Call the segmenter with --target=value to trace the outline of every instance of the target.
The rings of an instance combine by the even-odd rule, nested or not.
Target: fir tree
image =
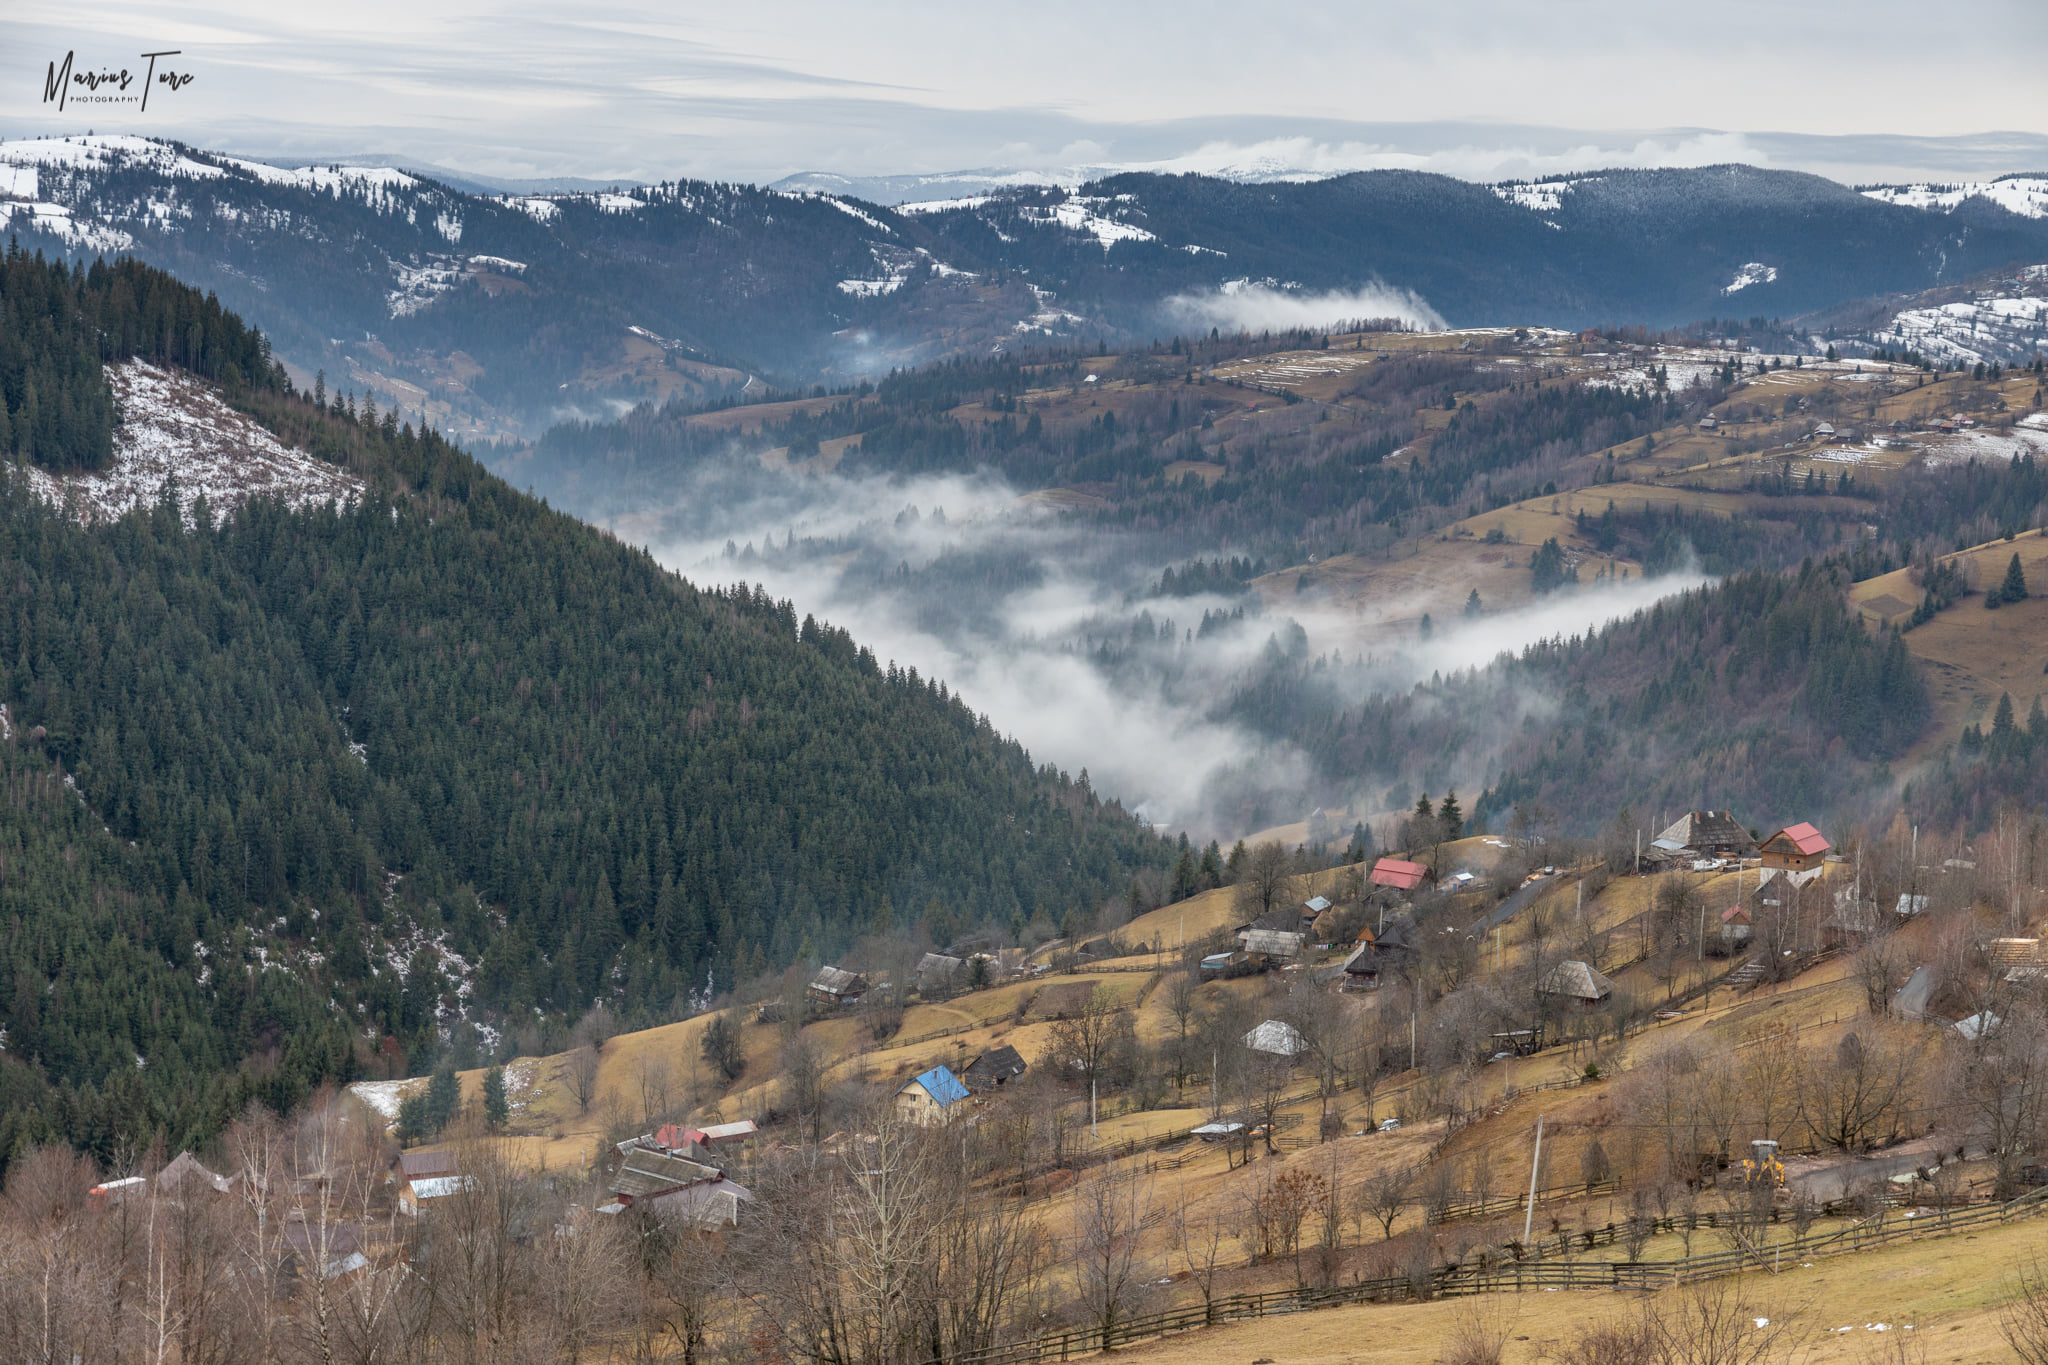
[[[2010,561],[1998,591],[1999,595],[2004,602],[2015,603],[2026,600],[2030,595],[2019,556],[2015,552]]]
[[[500,1066],[491,1066],[484,1074],[482,1081],[482,1103],[484,1119],[491,1131],[502,1131],[509,1119],[509,1103],[504,1069]]]

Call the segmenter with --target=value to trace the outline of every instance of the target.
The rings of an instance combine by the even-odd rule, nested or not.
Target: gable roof
[[[1306,1049],[1306,1043],[1297,1029],[1284,1021],[1266,1020],[1244,1035],[1244,1044],[1253,1051],[1280,1056],[1293,1057]]]
[[[459,1168],[454,1152],[445,1150],[423,1151],[401,1151],[395,1162],[404,1178],[414,1180],[456,1174]]]
[[[921,958],[916,969],[916,976],[921,980],[928,972],[949,975],[965,966],[963,959],[945,954],[934,952],[926,952]]]
[[[1345,973],[1353,975],[1377,975],[1379,970],[1378,955],[1372,943],[1368,941],[1359,944],[1342,963],[1342,969]]]
[[[627,1153],[619,1169],[611,1179],[610,1188],[614,1194],[634,1198],[645,1198],[694,1183],[721,1178],[722,1172],[716,1168],[650,1148],[635,1147]]]
[[[1558,963],[1546,974],[1538,988],[1539,993],[1565,996],[1583,1000],[1602,1000],[1612,993],[1613,982],[1583,961],[1567,960]]]
[[[942,1107],[947,1107],[969,1097],[969,1092],[964,1084],[946,1067],[941,1064],[918,1076],[899,1090],[898,1095],[914,1087],[922,1088],[931,1099]]]
[[[1420,885],[1428,875],[1428,869],[1422,864],[1389,857],[1381,857],[1374,865],[1369,876],[1371,884],[1403,890],[1411,890]]]
[[[1301,951],[1305,937],[1302,933],[1273,929],[1255,929],[1246,930],[1241,937],[1245,951],[1276,957],[1293,957]]]
[[[1654,843],[1661,846],[1668,841],[1677,848],[1749,847],[1753,842],[1748,832],[1733,817],[1730,811],[1689,811],[1662,832]]]
[[[1746,908],[1738,904],[1723,911],[1720,917],[1723,924],[1751,924],[1751,917]]]
[[[810,988],[827,994],[838,995],[857,993],[865,990],[867,983],[859,974],[836,967],[828,966],[821,968],[811,981]]]
[[[1802,855],[1810,856],[1827,852],[1831,846],[1828,840],[1810,823],[1801,823],[1780,830],[1764,842],[1763,847],[1778,852],[1796,852]]]
[[[983,1053],[972,1061],[965,1070],[966,1077],[976,1079],[1006,1080],[1024,1074],[1028,1065],[1013,1046],[1005,1045]]]
[[[201,1183],[217,1192],[227,1192],[234,1183],[227,1177],[217,1174],[203,1165],[188,1150],[181,1152],[158,1173],[157,1180],[158,1190],[171,1194],[188,1182]]]

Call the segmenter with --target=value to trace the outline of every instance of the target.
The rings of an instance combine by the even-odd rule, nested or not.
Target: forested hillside
[[[1170,852],[1117,806],[1029,758],[939,685],[881,662],[841,632],[752,591],[700,592],[636,552],[508,488],[446,442],[345,402],[244,387],[241,400],[281,436],[363,475],[373,491],[353,508],[292,513],[261,500],[187,526],[169,499],[99,529],[71,522],[12,477],[0,489],[0,552],[11,601],[0,617],[0,685],[16,746],[8,749],[0,993],[15,1133],[62,1131],[102,1149],[161,1127],[178,1139],[234,1112],[234,1066],[288,1098],[323,1077],[510,1047],[604,1002],[625,1019],[665,1018],[752,972],[834,953],[892,913],[940,901],[958,922],[999,924],[1094,901]]]

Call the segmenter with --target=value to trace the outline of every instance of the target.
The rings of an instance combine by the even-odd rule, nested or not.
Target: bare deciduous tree
[[[560,1067],[560,1075],[578,1105],[579,1112],[587,1114],[597,1096],[601,1061],[599,1051],[594,1047],[585,1045],[571,1051]]]
[[[1080,1184],[1074,1195],[1072,1232],[1076,1274],[1082,1311],[1102,1333],[1103,1349],[1114,1350],[1114,1333],[1140,1302],[1142,1290],[1151,1275],[1151,1258],[1141,1235],[1151,1207],[1151,1178],[1131,1168],[1108,1163]]]

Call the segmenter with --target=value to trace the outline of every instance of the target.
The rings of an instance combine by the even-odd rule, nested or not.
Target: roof
[[[1931,965],[1922,965],[1915,968],[1905,985],[1895,994],[1892,1004],[1893,1012],[1902,1017],[1913,1018],[1924,1014],[1935,987],[1935,975]]]
[[[964,1073],[970,1078],[1008,1079],[1024,1074],[1028,1065],[1014,1047],[1006,1045],[983,1053],[967,1066]]]
[[[1266,1020],[1245,1034],[1243,1040],[1245,1045],[1253,1051],[1279,1056],[1295,1056],[1306,1049],[1306,1043],[1297,1029],[1284,1021]]]
[[[1894,912],[1903,917],[1909,917],[1926,911],[1932,899],[1926,894],[1903,893],[1899,897]]]
[[[965,963],[961,958],[934,952],[927,952],[921,958],[916,969],[916,974],[920,979],[927,973],[950,974],[964,967]]]
[[[218,1192],[225,1192],[231,1188],[232,1180],[215,1173],[202,1164],[188,1151],[181,1151],[157,1176],[158,1190],[168,1193],[173,1192],[189,1181],[203,1184]]]
[[[1802,855],[1811,856],[1827,852],[1831,846],[1828,840],[1810,823],[1801,823],[1780,830],[1765,841],[1763,847],[1779,852],[1795,851]]]
[[[1312,915],[1319,915],[1324,911],[1330,908],[1332,904],[1327,898],[1318,895],[1305,902],[1303,908]]]
[[[1420,885],[1428,875],[1428,869],[1422,864],[1383,856],[1373,866],[1369,879],[1372,884],[1403,890],[1411,890]]]
[[[1544,977],[1538,988],[1539,993],[1564,996],[1584,1000],[1597,1000],[1605,998],[1612,993],[1613,983],[1584,961],[1568,960],[1557,963]]]
[[[469,1188],[470,1177],[457,1175],[414,1178],[409,1184],[415,1200],[423,1200],[455,1194]]]
[[[396,1161],[403,1178],[416,1181],[422,1178],[455,1174],[459,1170],[456,1156],[453,1152],[445,1150],[429,1151],[402,1151]]]
[[[691,1184],[721,1178],[723,1173],[714,1167],[652,1149],[636,1147],[628,1153],[609,1184],[612,1193],[634,1199],[650,1197]]]
[[[1375,975],[1379,972],[1378,956],[1373,944],[1368,941],[1358,945],[1344,961],[1342,965],[1344,971],[1349,974],[1360,975]]]
[[[741,1139],[754,1134],[758,1131],[754,1121],[745,1119],[732,1122],[705,1126],[699,1132],[698,1141],[705,1143],[715,1143]]]
[[[1243,932],[1242,939],[1245,951],[1277,957],[1293,957],[1301,951],[1305,936],[1301,933],[1270,929],[1250,929]]]
[[[1990,1034],[2003,1022],[1999,1016],[1987,1010],[1958,1021],[1954,1026],[1956,1032],[1969,1041],[1975,1041]]]
[[[1656,844],[1673,841],[1679,846],[1696,849],[1720,847],[1749,847],[1753,842],[1750,835],[1733,817],[1730,811],[1690,811],[1660,833]]]
[[[1723,911],[1720,918],[1723,924],[1747,924],[1751,922],[1751,917],[1746,908],[1740,905],[1735,905]]]
[[[1230,1135],[1243,1131],[1246,1126],[1241,1122],[1233,1121],[1229,1122],[1213,1122],[1195,1127],[1190,1130],[1192,1135],[1205,1138]]]
[[[827,966],[821,968],[809,984],[811,989],[834,995],[858,993],[866,989],[865,979],[859,974],[836,967]]]
[[[899,1090],[900,1095],[914,1086],[921,1088],[941,1107],[947,1107],[969,1097],[969,1092],[963,1083],[946,1067],[941,1064],[919,1075]]]
[[[702,1227],[725,1225],[737,1222],[738,1204],[755,1202],[755,1196],[745,1187],[722,1177],[715,1180],[692,1185],[657,1196],[648,1202],[661,1215],[683,1219]]]

